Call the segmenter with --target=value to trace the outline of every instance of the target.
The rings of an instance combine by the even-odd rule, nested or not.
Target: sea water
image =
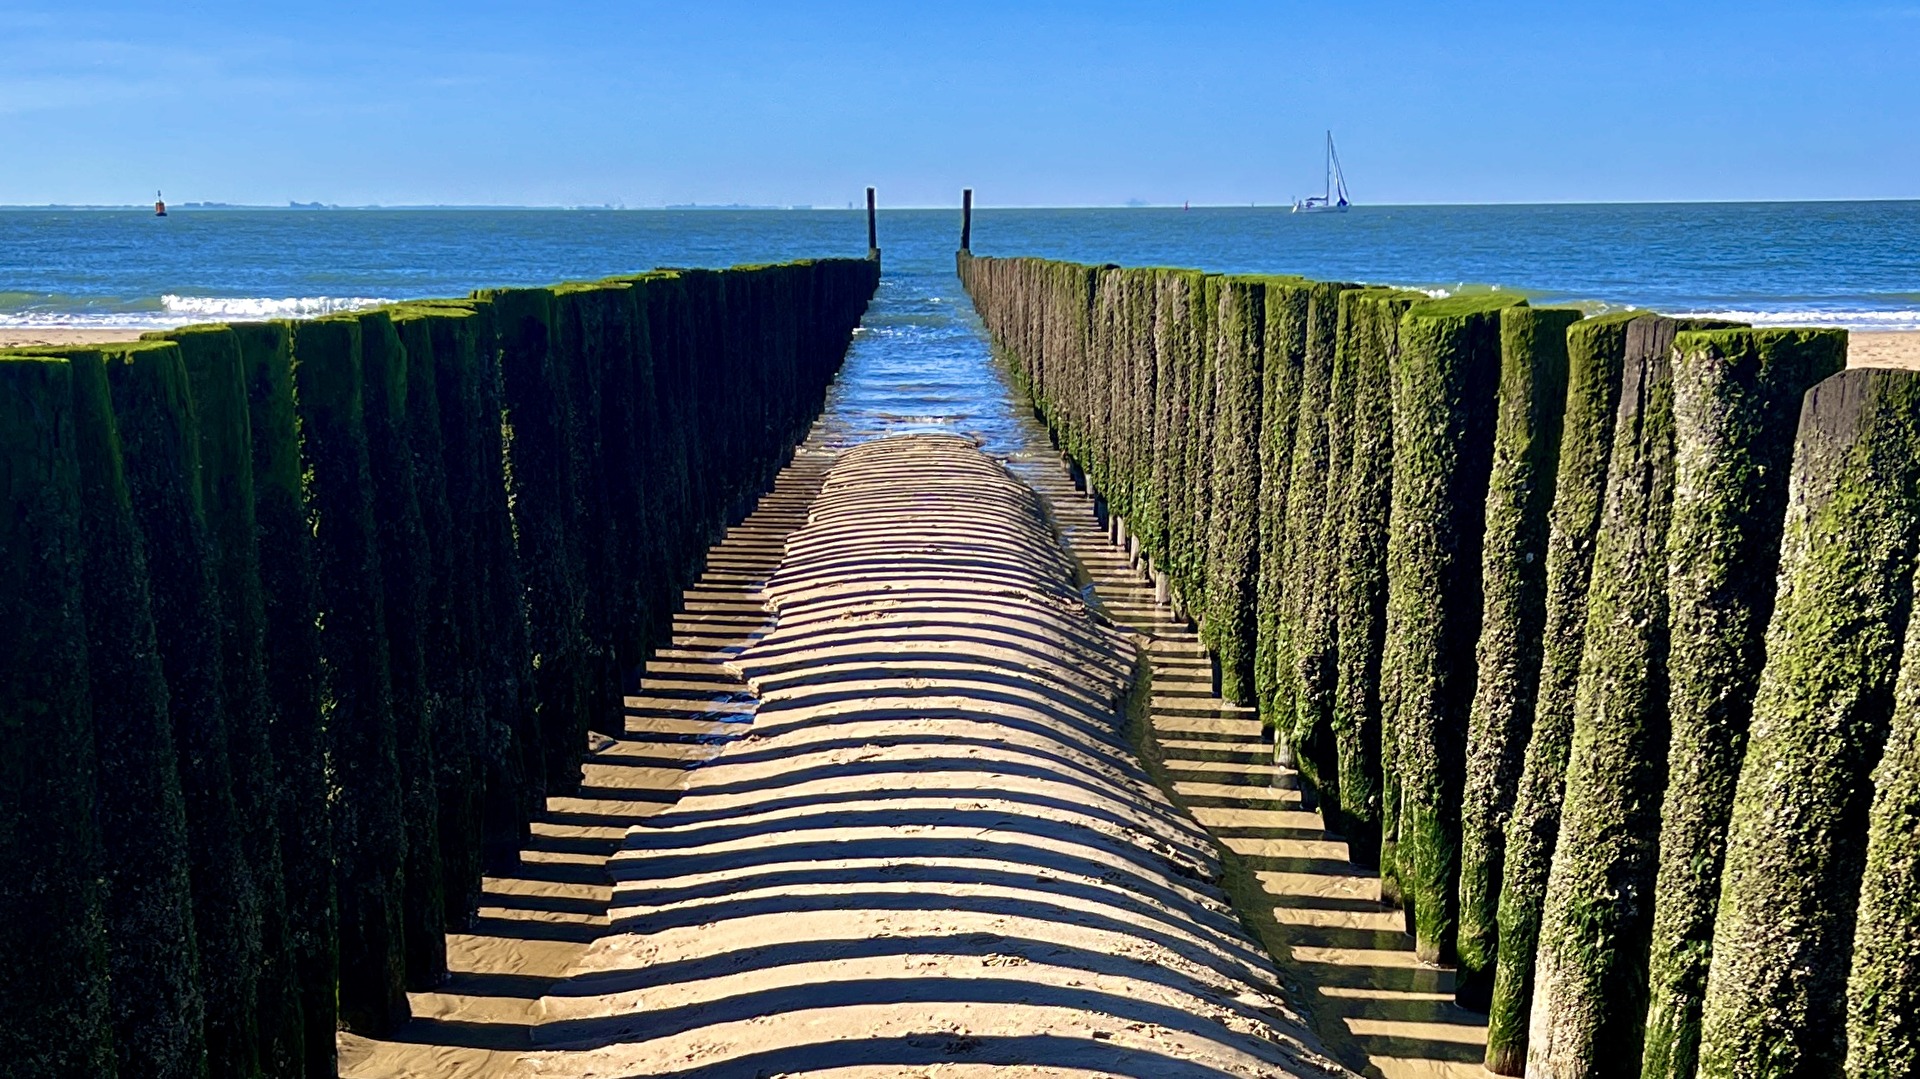
[[[1346,214],[1293,215],[1283,208],[986,210],[975,212],[972,248],[981,255],[1030,255],[1127,265],[1184,266],[1226,272],[1272,272],[1419,288],[1437,296],[1477,288],[1511,291],[1538,303],[1579,303],[1593,310],[1636,306],[1672,313],[1710,313],[1757,323],[1842,325],[1850,328],[1920,330],[1920,202],[1358,207]],[[474,288],[586,279],[662,266],[712,266],[865,253],[865,216],[858,211],[180,210],[165,219],[134,211],[0,210],[0,329],[63,326],[156,328],[196,322],[306,316],[394,299],[460,295]],[[941,430],[974,435],[996,454],[1014,456],[1029,437],[953,270],[958,211],[909,210],[880,213],[883,282],[833,391],[827,422],[841,441],[901,430]]]

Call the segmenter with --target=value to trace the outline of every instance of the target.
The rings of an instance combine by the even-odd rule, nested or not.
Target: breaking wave
[[[235,297],[168,295],[161,296],[157,305],[151,303],[73,305],[55,297],[31,298],[20,297],[13,303],[0,305],[0,328],[163,329],[199,323],[311,318],[343,311],[357,310],[392,303],[392,299],[375,297]]]

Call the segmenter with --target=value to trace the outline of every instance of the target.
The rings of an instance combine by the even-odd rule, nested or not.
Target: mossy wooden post
[[[495,309],[502,347],[501,362],[516,535],[525,582],[529,643],[534,660],[534,699],[549,795],[577,788],[587,720],[586,660],[583,643],[584,607],[569,526],[576,519],[566,369],[553,347],[554,297],[549,289],[512,289],[482,293]]]
[[[322,711],[336,796],[332,803],[335,876],[338,917],[338,1005],[341,1028],[370,1036],[385,1035],[408,1018],[402,904],[406,844],[402,788],[386,648],[374,646],[387,640],[380,544],[366,434],[360,320],[349,315],[294,323],[295,378],[304,467],[311,477],[308,498],[324,631],[320,635]]]
[[[1637,953],[1606,969],[1612,952],[1650,912],[1651,884],[1658,833],[1658,794],[1664,766],[1667,642],[1666,543],[1673,486],[1674,441],[1670,352],[1676,324],[1670,319],[1646,318],[1629,323],[1627,357],[1601,527],[1598,533],[1558,836],[1540,916],[1526,1059],[1528,1074],[1571,1075],[1595,1063],[1586,1055],[1597,1031],[1613,1035],[1620,1068],[1637,1067],[1641,1020],[1594,997],[1593,983],[1644,1001],[1644,935]]]
[[[81,489],[70,367],[57,358],[0,355],[0,477],[7,503],[0,520],[0,691],[0,842],[9,853],[8,885],[0,894],[0,1001],[8,1020],[0,1029],[0,1047],[10,1075],[38,1079],[114,1074],[115,1061],[109,1005],[109,971],[99,847],[92,810],[94,773],[82,583]]]
[[[206,1075],[207,1060],[192,903],[186,818],[168,712],[168,693],[155,638],[143,542],[132,515],[102,349],[69,350],[81,502],[80,543],[93,737],[100,782],[95,799],[105,891],[105,936],[111,989],[112,1035],[119,1075],[187,1079]]]
[[[649,593],[652,571],[644,528],[648,515],[645,409],[640,394],[640,364],[645,361],[643,309],[632,284],[623,283],[601,291],[605,338],[601,440],[606,456],[604,473],[607,478],[607,518],[616,528],[610,540],[608,590],[616,696],[603,718],[606,734],[623,734],[625,719],[620,695],[637,689],[639,673],[654,642],[651,626],[656,598]],[[777,403],[771,386],[758,391],[767,406]],[[798,388],[787,385],[778,400],[791,400]],[[767,340],[767,351],[793,343]]]
[[[1338,830],[1346,837],[1350,859],[1363,867],[1380,864],[1383,793],[1380,677],[1386,626],[1386,547],[1391,493],[1393,365],[1398,349],[1398,325],[1406,310],[1422,298],[1415,293],[1368,289],[1341,293],[1341,349],[1336,353],[1334,377],[1350,400],[1346,439],[1349,467],[1339,489],[1331,491],[1327,512],[1333,516],[1331,553],[1337,560],[1332,582],[1337,649],[1330,723],[1339,782],[1337,807],[1323,806],[1323,817],[1338,811]]]
[[[144,539],[158,643],[167,679],[174,738],[188,819],[194,904],[210,1065],[213,1074],[246,1076],[258,1073],[257,979],[261,958],[261,918],[253,871],[246,858],[246,825],[239,819],[226,718],[221,610],[199,476],[201,461],[187,372],[179,346],[164,342],[146,342],[115,351],[108,372],[131,502]]]
[[[1309,286],[1304,280],[1273,280],[1266,285],[1262,339],[1262,384],[1261,459],[1256,639],[1254,671],[1256,705],[1264,730],[1291,732],[1291,713],[1279,710],[1283,697],[1290,706],[1291,692],[1283,689],[1283,680],[1291,671],[1290,621],[1286,616],[1288,602],[1287,525],[1291,495],[1290,474],[1297,433],[1304,368]]]
[[[457,384],[456,371],[472,382],[471,418],[458,425],[471,441],[464,485],[450,461],[450,480],[456,490],[475,492],[472,500],[455,499],[455,506],[474,514],[477,554],[484,584],[480,595],[478,639],[486,645],[482,688],[490,729],[489,743],[502,749],[487,755],[483,861],[490,870],[505,871],[517,865],[530,818],[545,806],[544,749],[538,728],[523,574],[511,512],[501,346],[496,312],[491,303],[476,299],[463,304],[473,315],[471,359],[455,348],[435,355],[443,359],[441,386]]]
[[[587,730],[596,726],[595,691],[601,678],[601,603],[597,592],[606,586],[597,572],[599,539],[588,540],[595,526],[595,506],[600,492],[597,447],[597,349],[593,313],[586,299],[591,286],[564,284],[551,287],[551,359],[557,376],[565,380],[559,395],[566,411],[565,452],[573,492],[567,522],[569,557],[580,606],[579,646],[580,654],[579,689]],[[699,405],[689,419],[698,427],[708,416]],[[576,754],[585,746],[585,730]]]
[[[1732,809],[1703,1017],[1699,1075],[1707,1077],[1759,1077],[1839,1074],[1845,1065],[1847,988],[1859,892],[1866,863],[1874,765],[1888,733],[1901,648],[1908,626],[1920,512],[1920,373],[1856,368],[1833,376],[1809,391],[1799,422],[1781,551],[1779,585],[1766,638],[1767,663],[1761,677]]]
[[[1291,670],[1281,678],[1293,699],[1278,711],[1291,719],[1291,728],[1276,740],[1276,753],[1299,770],[1310,799],[1321,782],[1332,780],[1337,766],[1331,739],[1331,701],[1336,659],[1336,621],[1331,594],[1331,560],[1319,557],[1325,536],[1326,500],[1331,464],[1330,419],[1333,410],[1332,377],[1338,330],[1339,294],[1346,286],[1316,282],[1310,289],[1299,410],[1289,484],[1286,567]]]
[[[1389,640],[1382,651],[1393,655],[1390,727],[1397,743],[1396,776],[1401,807],[1395,867],[1413,915],[1417,955],[1429,962],[1451,962],[1455,952],[1460,813],[1467,723],[1473,689],[1473,666],[1481,619],[1481,543],[1485,525],[1485,500],[1491,467],[1499,359],[1500,309],[1523,301],[1494,297],[1463,297],[1417,304],[1407,310],[1400,327],[1400,352],[1393,369],[1394,437],[1388,559]]]
[[[395,747],[401,778],[406,860],[403,881],[402,916],[408,987],[421,990],[440,983],[446,973],[443,868],[439,857],[438,768],[435,759],[436,704],[427,681],[426,642],[432,571],[431,541],[424,528],[409,434],[408,358],[388,311],[376,310],[359,314],[364,392],[364,420],[373,497],[374,519],[378,535]]]
[[[1848,984],[1847,1076],[1909,1076],[1920,1073],[1920,910],[1915,906],[1920,893],[1920,620],[1910,619],[1902,655],[1894,709],[1884,750],[1872,776],[1874,794],[1867,825],[1867,845]]]
[[[1772,607],[1794,438],[1803,397],[1811,386],[1845,366],[1846,340],[1844,332],[1775,329],[1683,333],[1675,339],[1674,403],[1676,440],[1675,493],[1667,546],[1670,641],[1668,664],[1670,733],[1652,916],[1643,1073],[1648,1079],[1691,1079],[1697,1067],[1699,1013],[1705,987],[1727,824],[1757,684],[1764,661],[1764,632]]]
[[[1215,483],[1213,458],[1216,399],[1213,312],[1209,302],[1217,288],[1215,275],[1196,275],[1190,297],[1191,332],[1186,337],[1189,374],[1189,428],[1186,441],[1185,540],[1182,549],[1180,597],[1182,613],[1195,625],[1202,642],[1213,648],[1213,628],[1205,620],[1207,557]]]
[[[1541,671],[1532,726],[1505,835],[1506,847],[1498,902],[1497,961],[1489,1019],[1487,1067],[1499,1075],[1520,1076],[1524,1066],[1539,918],[1558,829],[1574,703],[1587,624],[1587,597],[1621,398],[1629,325],[1640,314],[1624,312],[1574,323],[1568,330],[1568,387],[1553,505],[1548,518],[1545,613]]]
[[[443,331],[437,344],[435,326],[446,321],[464,327],[472,315],[443,308],[415,307],[391,311],[392,321],[406,358],[406,433],[422,530],[427,539],[422,639],[435,773],[435,812],[443,925],[461,927],[474,910],[480,893],[481,759],[487,752],[486,714],[479,698],[478,675],[481,667],[474,635],[475,569],[470,517],[456,516],[448,488],[447,436],[442,424],[438,348],[460,349],[460,341]]]
[[[1209,294],[1214,300],[1212,327],[1216,407],[1212,435],[1212,487],[1205,620],[1210,627],[1219,666],[1221,697],[1231,704],[1253,705],[1254,602],[1258,563],[1258,515],[1262,392],[1260,361],[1265,308],[1264,285],[1257,279],[1221,278]]]
[[[305,1057],[298,987],[290,949],[277,811],[279,786],[272,745],[273,708],[267,685],[265,619],[253,478],[249,405],[238,339],[227,326],[207,324],[154,336],[178,344],[187,369],[197,424],[201,486],[221,619],[223,694],[237,814],[242,826],[243,851],[253,875],[260,916],[261,949],[255,1010],[261,1068],[268,1075],[291,1074]]]
[[[1161,516],[1153,487],[1153,463],[1151,457],[1154,435],[1156,376],[1153,335],[1154,276],[1150,271],[1128,269],[1115,271],[1121,355],[1118,360],[1125,372],[1125,395],[1120,404],[1124,426],[1119,482],[1125,507],[1123,548],[1135,570],[1144,569],[1150,532],[1158,528]]]
[[[635,520],[637,526],[627,531],[633,542],[632,559],[639,576],[639,593],[636,600],[644,611],[647,648],[652,649],[670,638],[672,615],[678,599],[672,592],[669,553],[660,538],[672,481],[665,450],[671,441],[664,430],[653,350],[652,313],[654,281],[650,275],[630,280],[629,294],[633,305],[632,350],[629,360],[634,405],[631,420],[639,506]]]
[[[1642,319],[1630,324],[1623,400],[1636,393],[1645,404],[1632,424],[1623,403],[1611,464],[1605,517],[1598,543],[1560,825],[1541,915],[1527,1058],[1529,1073],[1577,1076],[1597,1067],[1635,1071],[1643,1039],[1653,901],[1670,725],[1668,709],[1671,606],[1667,568],[1677,449],[1672,364],[1674,334],[1689,325],[1669,319]],[[1635,371],[1656,373],[1654,383],[1636,385]],[[1648,352],[1657,357],[1645,365],[1635,361]]]
[[[661,492],[658,502],[661,521],[678,521],[692,512],[693,492],[689,474],[692,467],[690,433],[683,422],[668,422],[667,418],[685,415],[687,353],[689,330],[685,280],[677,273],[661,273],[650,278],[647,291],[649,339],[649,350],[652,361],[656,413],[663,419],[655,429],[654,445],[656,488]],[[670,597],[690,580],[694,556],[687,531],[668,528],[663,540],[664,581]]]
[[[1330,360],[1324,422],[1326,450],[1325,472],[1319,486],[1302,491],[1315,501],[1316,529],[1305,549],[1302,566],[1311,603],[1304,638],[1313,676],[1302,670],[1295,733],[1295,765],[1306,782],[1305,805],[1319,808],[1327,832],[1344,837],[1347,823],[1342,812],[1340,734],[1336,724],[1341,648],[1340,545],[1344,522],[1342,509],[1348,490],[1358,353],[1355,334],[1365,335],[1349,318],[1353,307],[1342,292],[1331,300],[1332,335],[1327,344]]]
[[[1181,271],[1163,271],[1157,275],[1154,322],[1157,390],[1155,472],[1156,499],[1161,509],[1161,526],[1153,537],[1158,549],[1156,566],[1169,587],[1176,576],[1181,547],[1186,541],[1185,501],[1190,400],[1188,392],[1191,376],[1187,338],[1192,331],[1190,297],[1196,275]]]
[[[1460,904],[1456,998],[1464,1007],[1484,1011],[1489,1005],[1497,948],[1498,893],[1504,861],[1504,837],[1532,725],[1541,661],[1546,599],[1546,550],[1567,388],[1567,330],[1581,313],[1568,309],[1513,307],[1501,312],[1501,368],[1493,463],[1488,492],[1482,562],[1483,616],[1477,655],[1477,682],[1468,727],[1466,783],[1462,801]]]
[[[326,734],[321,719],[317,583],[314,578],[313,543],[302,484],[301,441],[294,401],[290,322],[232,325],[240,347],[249,405],[253,481],[265,620],[265,664],[273,718],[272,737],[288,946],[301,1009],[304,1074],[309,1079],[336,1075],[337,968],[331,826],[329,820]]]

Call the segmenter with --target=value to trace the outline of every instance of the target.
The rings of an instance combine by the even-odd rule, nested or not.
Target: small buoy
[[[154,205],[155,212],[155,216],[160,217],[168,216],[166,206],[159,191],[156,191],[156,201]]]

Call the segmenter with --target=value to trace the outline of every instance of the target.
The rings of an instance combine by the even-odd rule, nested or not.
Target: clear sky
[[[408,3],[0,3],[0,203],[132,203],[163,187],[170,201],[543,204],[780,203],[842,206],[872,182],[886,205],[949,205],[971,184],[983,205],[1063,205],[1273,203],[1320,190],[1323,129],[1333,128],[1358,202],[1418,202],[1920,197],[1920,3],[1906,2],[1426,3],[1150,2],[779,3],[726,0]]]

